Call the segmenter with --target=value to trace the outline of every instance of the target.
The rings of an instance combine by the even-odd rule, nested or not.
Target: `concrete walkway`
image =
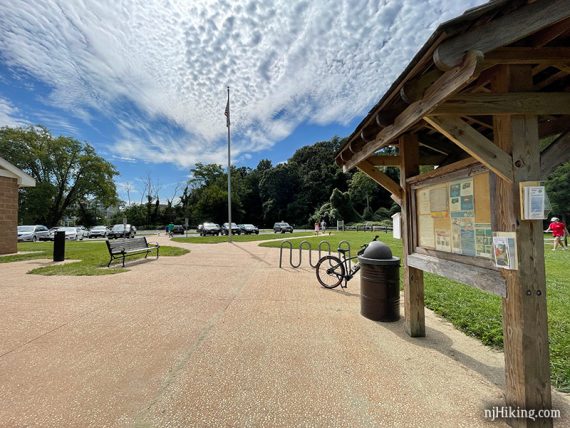
[[[492,425],[482,417],[484,407],[502,404],[503,358],[427,311],[427,339],[410,339],[404,332],[402,323],[376,323],[359,316],[359,278],[352,281],[346,291],[326,290],[319,286],[312,270],[278,269],[278,251],[251,243],[208,245],[174,244],[191,248],[191,254],[131,265],[130,272],[100,277],[50,277],[24,274],[31,269],[49,262],[36,260],[0,266],[0,426],[354,426],[428,426],[471,427]],[[568,398],[555,393],[555,406],[570,415]]]

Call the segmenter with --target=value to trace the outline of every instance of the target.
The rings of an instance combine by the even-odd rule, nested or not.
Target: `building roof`
[[[471,75],[483,75],[479,80],[465,80],[465,84],[450,95],[460,92],[479,93],[488,92],[489,81],[483,81],[483,77],[491,74],[498,65],[512,60],[503,56],[508,47],[511,51],[524,48],[536,49],[566,47],[570,36],[570,11],[567,0],[497,0],[467,11],[462,15],[440,25],[376,104],[348,138],[337,154],[337,163],[350,169],[363,158],[365,152],[371,155],[371,148],[379,149],[388,145],[398,145],[397,137],[405,132],[415,132],[420,138],[421,154],[427,161],[421,164],[441,164],[431,163],[433,159],[449,161],[462,159],[465,153],[419,118],[405,126],[401,125],[402,114],[407,108],[415,104],[419,109],[427,88],[452,69],[460,69],[466,60],[465,53],[474,52],[482,54]],[[560,69],[544,61],[544,66],[533,69],[537,92],[565,92],[570,82],[567,68]],[[541,137],[557,134],[566,130],[566,120],[558,115],[543,115],[539,119],[542,125]],[[488,117],[471,116],[466,120],[485,135],[489,133]],[[399,128],[399,132],[389,132],[395,127]]]
[[[36,183],[35,179],[18,168],[6,160],[0,157],[0,176],[8,177],[17,179],[19,187],[35,187]]]

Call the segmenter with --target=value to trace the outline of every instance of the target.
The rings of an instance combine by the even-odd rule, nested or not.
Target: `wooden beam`
[[[555,64],[566,63],[570,61],[570,48],[566,47],[542,47],[538,48],[520,47],[502,47],[485,54],[484,61],[484,67],[502,64],[542,64],[551,65]]]
[[[570,114],[570,93],[564,92],[544,92],[540,93],[528,92],[520,93],[466,93],[450,97],[430,113],[430,116],[449,115],[458,115],[462,116],[479,115],[514,114],[528,114],[545,115]]]
[[[445,71],[450,69],[461,63],[464,53],[469,50],[476,50],[486,53],[520,40],[544,28],[570,17],[570,9],[568,5],[568,0],[545,0],[527,4],[514,11],[447,40],[440,44],[434,53],[433,59],[437,67]]]
[[[367,159],[368,162],[374,166],[388,166],[399,167],[401,162],[401,157],[398,155],[392,156],[374,155]]]
[[[437,69],[433,69],[420,77],[407,82],[403,85],[400,91],[400,95],[403,100],[409,104],[410,104],[423,98],[424,94],[429,87],[436,81],[440,78],[443,72]]]
[[[539,47],[544,46],[554,40],[560,36],[566,34],[570,29],[570,18],[561,21],[538,32],[531,37],[531,45]]]
[[[423,118],[440,132],[476,159],[507,181],[512,182],[513,178],[513,168],[511,156],[506,153],[481,134],[458,117],[429,117]]]
[[[367,158],[380,148],[387,145],[419,121],[445,99],[457,92],[473,80],[477,78],[482,59],[482,55],[476,52],[468,52],[462,65],[442,75],[426,92],[423,99],[412,104],[401,113],[395,120],[393,124],[386,127],[378,133],[374,142],[367,143],[360,153],[356,154],[349,160],[345,164],[344,170],[350,170],[363,160]]]
[[[473,286],[482,290],[504,297],[506,296],[506,291],[505,280],[498,271],[484,268],[463,263],[442,259],[432,256],[414,253],[408,256],[408,265],[422,271],[432,273]]]
[[[400,171],[400,183],[404,191],[401,207],[401,225],[403,249],[402,259],[404,267],[403,277],[404,289],[405,327],[407,333],[412,337],[425,337],[424,283],[423,278],[423,271],[408,265],[407,260],[408,255],[412,253],[415,247],[416,231],[415,218],[413,214],[415,204],[413,200],[413,193],[406,179],[419,173],[419,145],[416,135],[405,134],[399,138],[399,151],[402,161]]]
[[[554,170],[558,166],[566,162],[570,161],[570,132],[566,132],[541,151],[540,160],[541,174],[540,172],[541,179],[545,180]]]
[[[391,178],[387,175],[380,171],[375,168],[373,164],[366,160],[358,164],[357,167],[359,169],[380,185],[392,194],[396,198],[401,201],[403,192],[401,187]]]
[[[495,142],[504,152],[511,153],[515,162],[514,181],[510,183],[491,173],[491,199],[493,230],[515,232],[518,258],[518,270],[501,270],[506,282],[506,296],[503,300],[503,327],[506,385],[506,405],[523,409],[551,409],[551,395],[546,297],[547,292],[545,275],[543,225],[541,220],[521,220],[519,182],[540,180],[540,163],[537,116],[528,115],[498,115],[494,117],[495,129],[494,134]],[[532,88],[531,66],[502,66],[493,85],[493,90],[497,92],[528,90]],[[515,419],[507,422],[518,427],[552,426],[552,419],[542,419],[534,422],[526,419]]]
[[[472,167],[477,165],[480,163],[475,159],[471,157],[470,158],[464,159],[445,166],[442,166],[434,170],[425,173],[420,175],[412,176],[407,179],[407,183],[412,185],[419,182],[422,182],[429,179],[446,175]]]
[[[558,71],[547,78],[543,80],[536,83],[535,86],[536,90],[539,90],[547,87],[561,79],[566,77],[569,73],[565,71]]]

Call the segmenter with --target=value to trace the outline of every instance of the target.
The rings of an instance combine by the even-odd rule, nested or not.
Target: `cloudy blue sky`
[[[276,163],[287,160],[298,147],[337,136],[347,137],[440,23],[486,1],[478,0],[353,0],[275,1],[165,0],[0,0],[0,127],[42,123],[57,135],[68,135],[95,145],[97,151],[116,165],[122,175],[116,180],[124,199],[129,188],[132,201],[144,190],[143,178],[150,176],[159,186],[162,199],[171,197],[177,184],[184,182],[195,162],[226,164],[226,132],[224,112],[227,85],[231,86],[232,154],[234,163],[253,167],[264,157]]]

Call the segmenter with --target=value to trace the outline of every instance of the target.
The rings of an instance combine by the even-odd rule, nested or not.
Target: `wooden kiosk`
[[[339,152],[335,161],[346,170],[357,167],[389,191],[402,208],[402,226],[406,331],[412,337],[425,336],[423,272],[431,272],[502,296],[507,405],[524,409],[551,409],[551,400],[544,258],[543,221],[523,219],[521,184],[543,180],[557,165],[570,160],[570,0],[492,1],[440,26],[382,98],[359,125]],[[493,255],[493,237],[502,233],[510,237],[516,266],[507,269],[498,267]],[[552,426],[551,419],[518,419],[509,422],[518,426]],[[377,167],[395,166],[400,168],[400,183],[395,182]],[[397,147],[398,155],[382,155],[382,148]],[[540,141],[548,136],[556,139],[541,151]],[[421,165],[437,166],[421,174]]]

